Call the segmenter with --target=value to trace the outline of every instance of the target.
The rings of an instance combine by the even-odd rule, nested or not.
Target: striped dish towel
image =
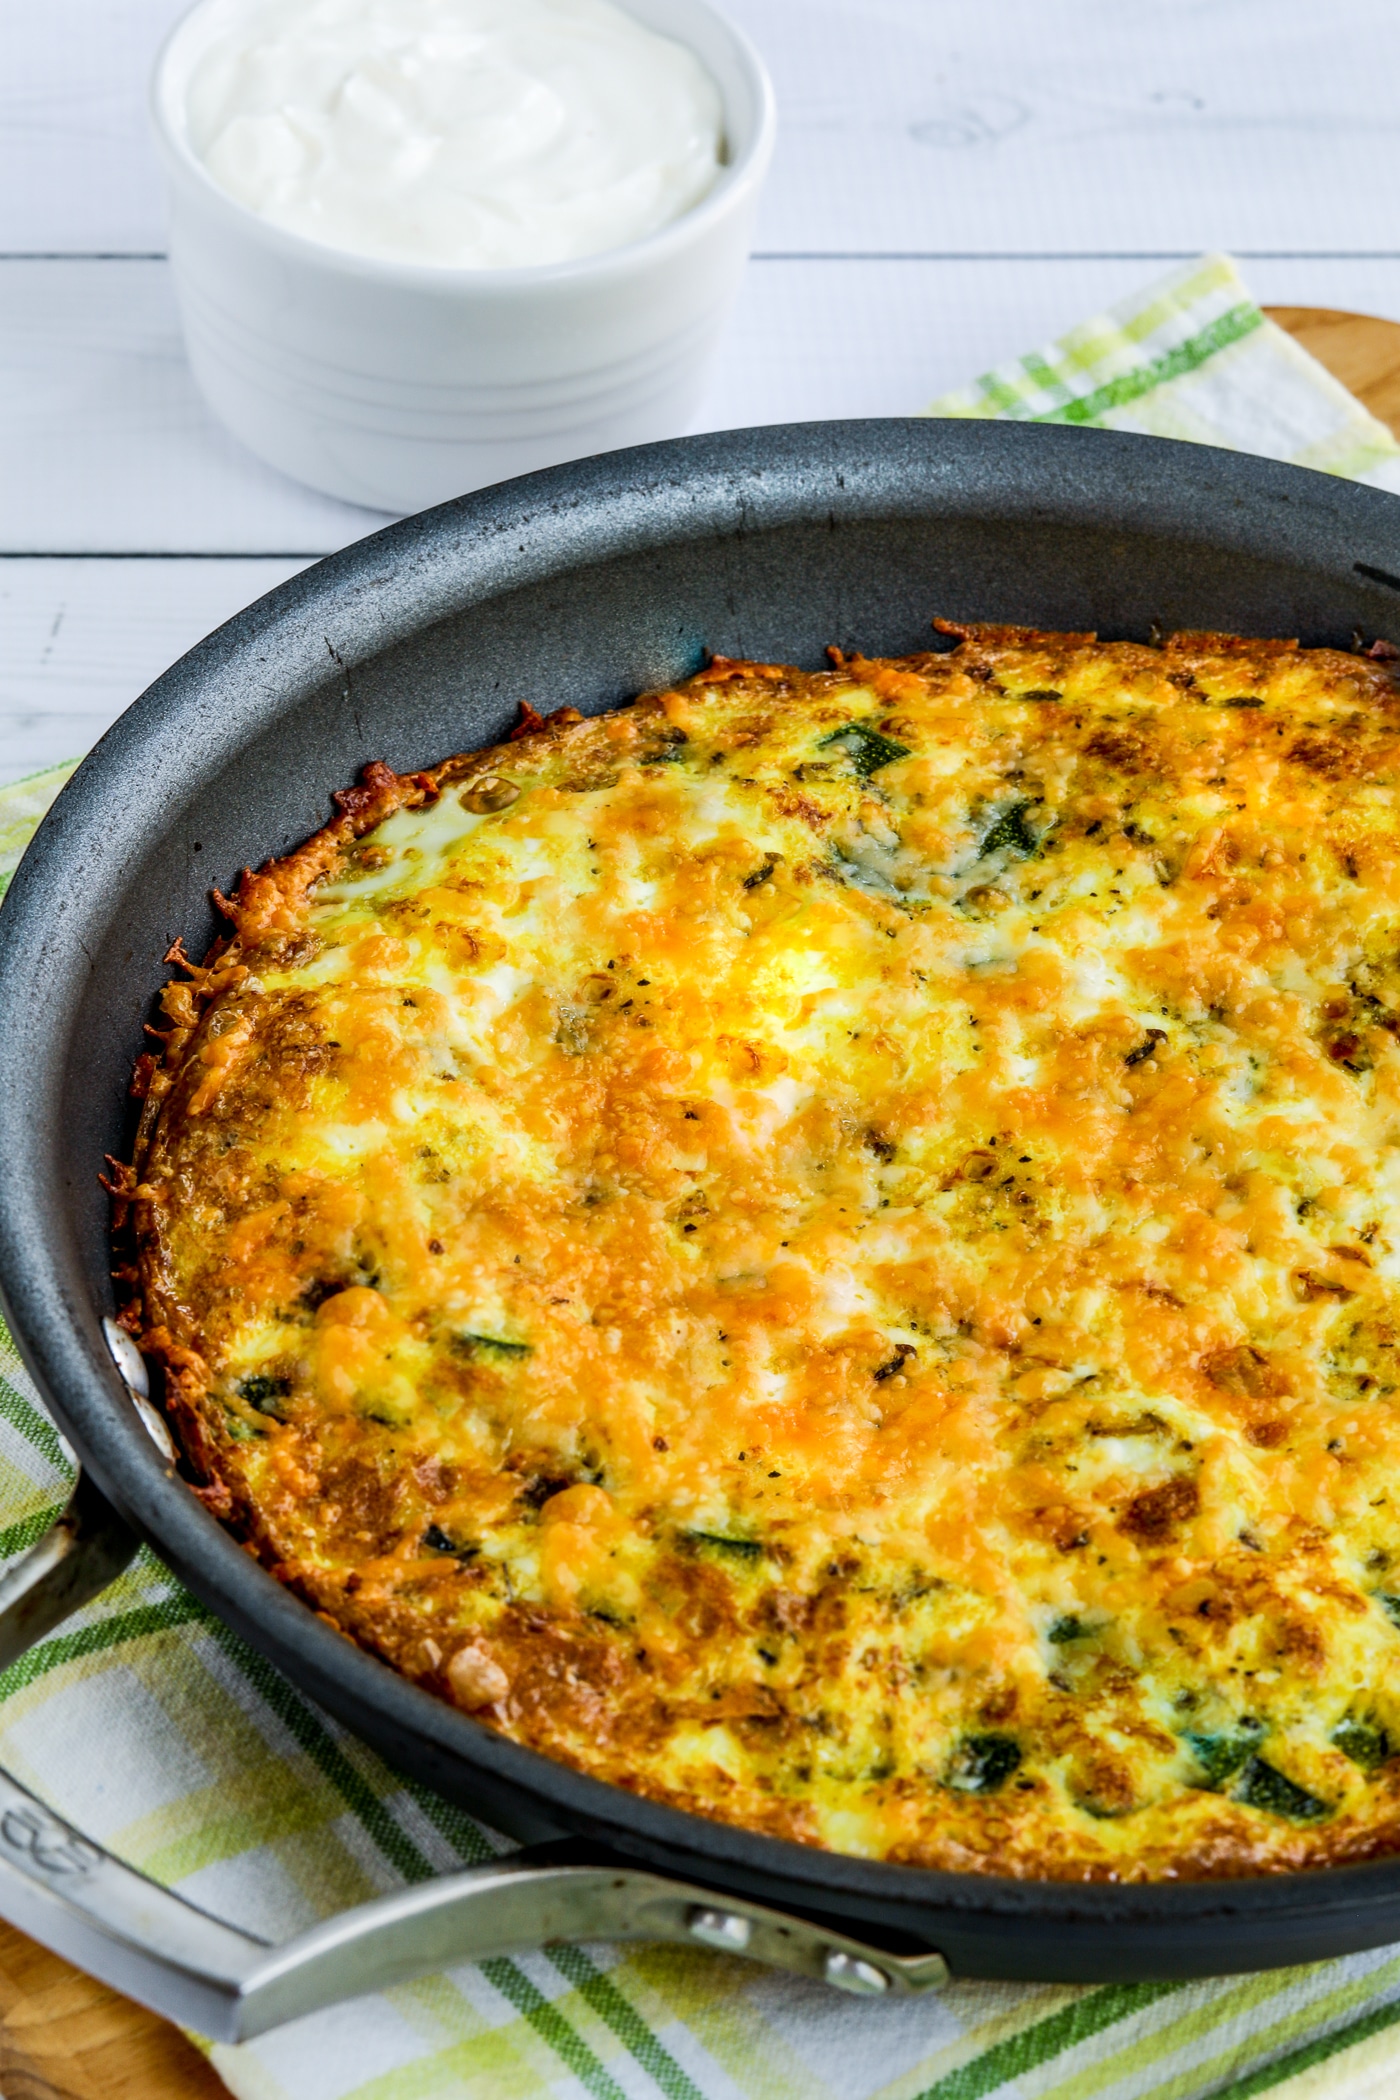
[[[1387,427],[1370,414],[1332,375],[1259,309],[1228,255],[1206,255],[1177,269],[1041,349],[1013,359],[929,405],[927,416],[1080,424],[1193,441],[1259,454],[1400,491],[1400,446]]]
[[[1393,2100],[1400,2087],[1400,1947],[1266,1975],[1210,1982],[1078,1988],[956,1982],[933,1999],[871,2005],[698,1950],[588,1947],[472,1964],[300,2022],[251,2044],[211,2050],[214,2065],[238,2100],[951,2100]],[[0,1761],[101,1842],[213,1912],[277,1939],[373,1894],[491,1855],[502,1843],[461,1812],[398,1776],[305,1699],[143,1553],[125,1577],[0,1678]],[[935,405],[935,413],[1094,422],[1205,439],[1400,485],[1400,446],[1254,308],[1228,260],[1208,257],[1052,346]],[[0,1328],[0,1559],[21,1553],[59,1509],[72,1466]],[[0,889],[69,769],[60,768],[0,793]]]

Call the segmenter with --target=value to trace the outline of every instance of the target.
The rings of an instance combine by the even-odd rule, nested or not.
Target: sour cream
[[[335,248],[419,263],[475,268],[521,267],[567,261],[631,243],[669,224],[700,202],[716,181],[723,153],[722,106],[716,83],[690,50],[644,27],[608,0],[228,0],[218,9],[223,28],[192,73],[186,111],[190,143],[216,182],[242,204],[283,228]]]

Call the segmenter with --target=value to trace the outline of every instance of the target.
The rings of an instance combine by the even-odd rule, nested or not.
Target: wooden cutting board
[[[228,2100],[227,2088],[178,2030],[100,1985],[11,1928],[0,1923],[0,2093],[4,2100]]]
[[[85,1976],[12,1929],[0,1923],[0,2093],[4,2100],[221,2100],[228,2092],[200,2055],[177,2030]],[[1400,323],[1329,309],[1273,306],[1264,309],[1400,437]]]
[[[1265,307],[1264,312],[1287,331],[1400,438],[1400,323],[1338,310],[1301,307]]]

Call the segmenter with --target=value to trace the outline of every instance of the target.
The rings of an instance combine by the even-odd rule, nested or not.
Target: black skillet
[[[908,420],[754,429],[618,453],[529,477],[402,522],[315,566],[238,616],[157,681],[100,742],[46,818],[0,913],[0,1286],[23,1359],[83,1461],[88,1498],[42,1567],[0,1589],[0,1660],[96,1586],[126,1548],[95,1488],[213,1610],[398,1767],[528,1844],[568,1835],[592,1849],[545,1856],[532,1900],[494,1893],[495,1940],[629,1930],[732,1946],[870,1991],[927,1985],[939,1964],[884,1961],[869,1947],[938,1950],[957,1975],[1093,1981],[1214,1974],[1319,1958],[1400,1938],[1400,1861],[1235,1881],[1127,1886],[1017,1881],[923,1871],[805,1849],[643,1801],[524,1750],[437,1702],[332,1632],[239,1550],[162,1459],[113,1366],[101,1324],[112,1303],[99,1163],[127,1139],[126,1083],[172,938],[197,956],[216,930],[207,891],[308,835],[368,758],[407,769],[500,737],[522,701],[594,711],[696,669],[706,651],[817,666],[828,642],[897,654],[928,646],[932,614],[1148,639],[1155,623],[1347,645],[1400,631],[1400,506],[1390,496],[1319,474],[1188,444],[1050,427]],[[109,1948],[134,1936],[127,1913],[76,1938],[61,1892],[86,1878],[113,1907],[123,1871],[4,1783],[0,1791],[0,1908],[157,2003],[172,1993]],[[445,1897],[429,1948],[418,1898],[418,1952],[388,1946],[386,1922],[285,1962],[279,2000],[262,1950],[234,1990],[229,1946],[181,1957],[206,1980],[182,2004],[206,2028],[247,2032],[316,2000],[285,1980],[320,1964],[319,1999],[488,1943],[479,1924],[452,1939]],[[64,1847],[86,1867],[45,1867]]]

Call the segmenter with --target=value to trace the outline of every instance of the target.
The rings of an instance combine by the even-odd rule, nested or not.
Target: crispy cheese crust
[[[822,674],[720,660],[682,687],[596,719],[532,716],[510,744],[406,777],[372,766],[326,831],[239,886],[229,940],[163,995],[170,1033],[136,1078],[146,1101],[133,1165],[117,1175],[119,1223],[134,1231],[127,1323],[164,1367],[167,1400],[207,1501],[315,1609],[401,1670],[521,1742],[648,1797],[817,1846],[958,1870],[1083,1879],[1229,1875],[1364,1857],[1400,1844],[1400,715],[1390,663],[1281,643],[1179,634],[1159,648],[988,627],[948,630],[957,647],[897,662],[839,658]]]

